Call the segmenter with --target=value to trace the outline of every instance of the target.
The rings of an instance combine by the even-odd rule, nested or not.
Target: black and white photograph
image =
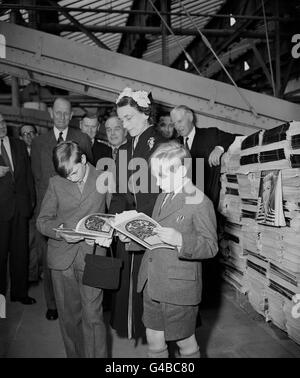
[[[99,373],[141,375],[178,373],[200,375],[203,369],[200,359],[300,359],[300,0],[0,0],[0,359],[100,359]]]

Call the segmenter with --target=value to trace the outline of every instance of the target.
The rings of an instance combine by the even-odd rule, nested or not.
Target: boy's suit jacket
[[[43,134],[35,138],[32,143],[31,154],[31,162],[33,175],[34,177],[37,195],[37,212],[38,212],[43,198],[47,189],[50,177],[55,176],[56,174],[52,159],[53,149],[57,144],[57,141],[53,129],[44,134]],[[92,162],[91,142],[88,136],[79,130],[69,127],[66,139],[68,141],[72,141],[77,142],[84,153],[86,154],[88,161]]]
[[[41,210],[37,220],[37,227],[40,232],[48,237],[48,262],[49,268],[59,270],[66,270],[73,262],[77,254],[81,254],[82,270],[84,267],[84,257],[86,253],[92,253],[92,246],[89,246],[84,240],[77,243],[68,243],[61,239],[57,239],[56,232],[52,229],[58,227],[62,224],[67,228],[74,228],[79,220],[85,216],[94,213],[105,213],[105,194],[99,193],[96,189],[96,181],[100,173],[89,163],[89,172],[82,194],[80,191],[78,185],[59,176],[50,177],[48,188],[42,203]],[[105,255],[105,249],[97,246],[97,254]]]
[[[165,205],[160,208],[165,196],[164,192],[160,194],[156,202],[153,212],[153,217],[162,227],[171,227],[182,233],[183,241],[182,247],[178,253],[178,249],[163,249],[147,250],[143,257],[143,260],[140,268],[138,282],[138,291],[142,291],[145,284],[147,282],[148,293],[151,298],[157,301],[179,305],[196,305],[201,301],[202,281],[202,269],[200,260],[210,258],[216,255],[218,248],[216,230],[216,222],[214,210],[212,203],[202,192],[198,190],[199,200],[200,203],[189,204],[186,199],[189,196],[185,193],[178,193],[171,201],[167,201]],[[193,186],[189,183],[190,188]]]
[[[9,138],[9,140],[14,169],[13,178],[10,172],[0,178],[0,221],[8,221],[14,216],[16,207],[22,216],[29,218],[32,212],[35,197],[34,192],[34,185],[30,165],[25,143],[19,139],[13,138]]]

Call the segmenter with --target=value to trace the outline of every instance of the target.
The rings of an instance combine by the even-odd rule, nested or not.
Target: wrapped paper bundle
[[[297,343],[300,344],[300,318],[298,317],[299,311],[296,311],[295,305],[294,301],[289,299],[285,299],[284,308],[284,310],[286,318],[286,326],[289,337]]]
[[[267,310],[266,289],[268,285],[267,272],[268,263],[264,259],[256,257],[252,255],[247,255],[247,266],[245,274],[246,283],[248,292],[249,301],[256,311],[262,315],[265,316]]]
[[[223,261],[223,269],[222,276],[225,281],[232,285],[242,293],[246,293],[247,289],[246,286],[246,282],[244,272],[231,264],[227,261]]]
[[[242,141],[247,137],[245,136],[237,136],[234,141],[229,148],[227,152],[223,155],[221,165],[221,173],[225,172],[228,173],[236,173],[240,167],[240,157],[241,145]]]
[[[220,207],[222,214],[226,217],[225,232],[226,237],[221,244],[222,262],[224,267],[223,276],[225,280],[233,285],[239,290],[248,294],[248,298],[255,310],[282,329],[287,331],[289,336],[295,341],[300,343],[300,306],[297,320],[292,314],[294,296],[300,292],[300,122],[293,121],[268,130],[261,130],[243,139],[240,144],[240,149],[235,149],[235,155],[240,155],[240,168],[234,171],[230,165],[230,160],[234,154],[228,154],[226,163],[222,168],[222,189]]]
[[[247,226],[243,226],[242,228],[243,234],[242,238],[243,248],[244,250],[259,254],[261,253],[259,241],[260,236],[259,233],[258,225],[254,223],[251,227]]]
[[[265,289],[265,292],[268,304],[268,309],[266,315],[266,319],[267,321],[271,321],[282,330],[287,331],[286,326],[286,316],[284,310],[285,297],[276,291],[275,291],[269,287]]]
[[[238,191],[238,186],[237,179],[236,175],[223,174],[221,177],[221,185],[220,198],[218,210],[222,214],[230,221],[236,223],[240,223],[241,212],[240,203],[240,199]]]
[[[239,174],[237,175],[237,179],[239,186],[239,193],[241,198],[246,199],[257,199],[259,194],[260,178],[261,175],[260,172],[251,172],[253,173],[245,174]]]

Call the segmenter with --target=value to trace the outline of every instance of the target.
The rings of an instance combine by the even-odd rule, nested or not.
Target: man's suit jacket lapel
[[[190,151],[192,157],[197,156],[199,151],[198,150],[197,146],[199,146],[198,139],[199,141],[200,135],[200,130],[195,127],[195,134],[192,145]]]
[[[72,140],[74,133],[72,129],[72,128],[69,127],[68,130],[66,137],[66,141]]]
[[[15,178],[18,176],[18,172],[21,167],[20,168],[19,155],[18,147],[17,145],[12,138],[9,138],[10,147],[11,151],[11,156],[13,164],[13,178]],[[21,164],[23,165],[23,161]]]
[[[48,132],[48,140],[46,142],[44,147],[47,149],[48,154],[52,161],[53,148],[56,146],[57,142],[55,135],[53,130],[52,130]]]

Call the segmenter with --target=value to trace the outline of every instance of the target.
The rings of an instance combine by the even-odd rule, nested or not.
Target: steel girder
[[[127,86],[152,92],[153,99],[164,106],[171,107],[181,104],[187,105],[196,112],[198,120],[203,127],[209,127],[216,126],[222,129],[237,133],[249,134],[260,128],[271,128],[285,121],[296,119],[300,119],[300,106],[280,99],[247,90],[240,89],[246,101],[245,102],[233,86],[149,62],[137,59],[96,47],[81,44],[59,37],[27,28],[7,23],[0,22],[0,33],[6,38],[6,58],[0,59],[0,71],[19,77],[108,101],[114,102],[119,92]],[[249,103],[255,111],[249,110]]]

